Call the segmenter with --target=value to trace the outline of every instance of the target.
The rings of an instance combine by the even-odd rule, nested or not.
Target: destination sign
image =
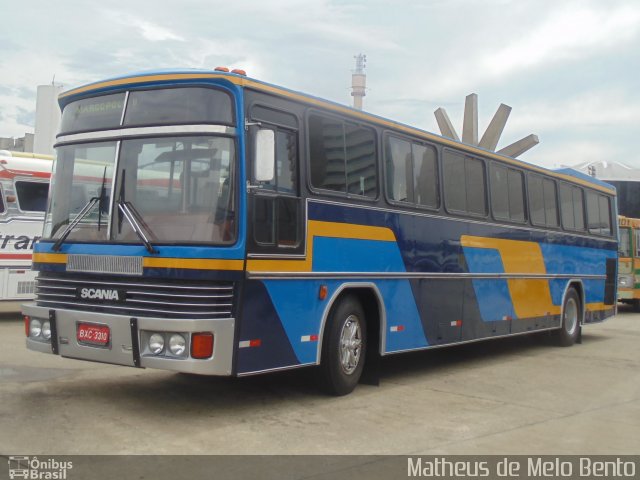
[[[63,109],[61,124],[61,133],[85,131],[109,128],[115,128],[119,126],[121,120],[125,97],[124,92],[79,100],[69,104]]]

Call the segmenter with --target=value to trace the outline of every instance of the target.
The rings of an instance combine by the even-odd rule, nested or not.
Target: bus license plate
[[[106,346],[109,342],[110,334],[110,330],[108,326],[95,324],[79,323],[77,328],[77,339],[79,343],[102,346]]]

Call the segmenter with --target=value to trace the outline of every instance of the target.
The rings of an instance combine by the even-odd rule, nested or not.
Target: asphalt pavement
[[[583,329],[583,344],[560,348],[544,333],[383,358],[380,386],[359,385],[353,394],[337,398],[325,396],[317,387],[312,368],[247,378],[211,378],[77,361],[25,350],[24,327],[17,314],[0,316],[0,453],[7,455],[148,454],[380,454],[427,455],[452,454],[640,454],[640,315],[622,307],[617,317]]]

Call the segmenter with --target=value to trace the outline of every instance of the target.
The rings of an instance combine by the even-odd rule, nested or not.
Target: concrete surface
[[[640,454],[640,315],[623,309],[616,318],[583,329],[583,344],[565,348],[555,346],[546,333],[384,358],[380,387],[360,385],[352,395],[339,398],[326,397],[315,388],[313,370],[301,370],[273,375],[239,379],[199,377],[83,362],[27,351],[24,345],[24,327],[16,315],[0,317],[0,453],[6,455],[118,454],[123,453],[148,454],[397,454],[420,455],[447,454]]]

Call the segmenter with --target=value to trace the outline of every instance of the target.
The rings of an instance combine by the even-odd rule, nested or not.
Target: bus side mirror
[[[273,180],[274,176],[275,154],[275,131],[268,129],[261,129],[256,132],[255,141],[254,180],[260,182],[267,182]]]

